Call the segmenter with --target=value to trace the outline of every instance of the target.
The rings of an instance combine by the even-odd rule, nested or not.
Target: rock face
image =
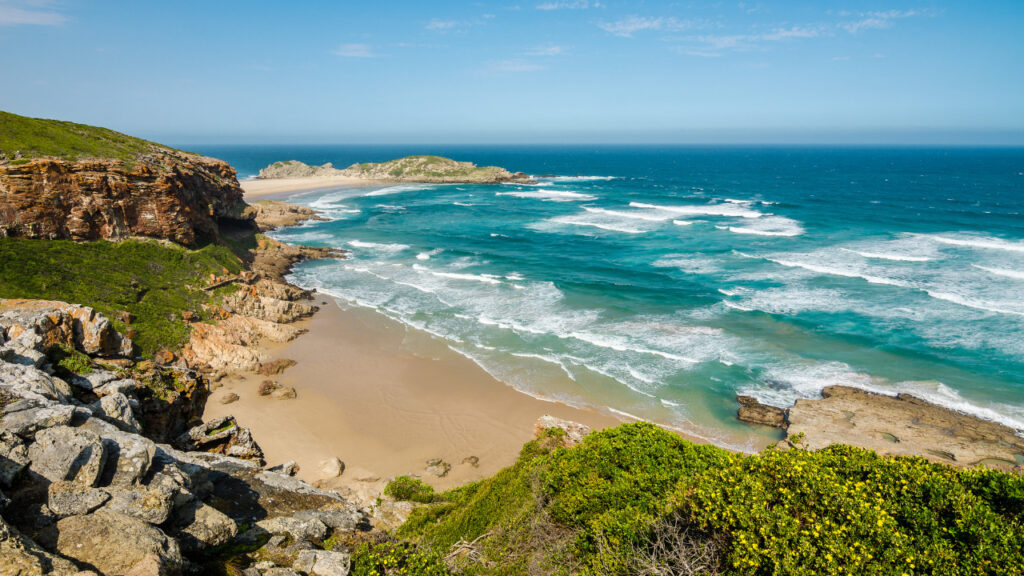
[[[78,240],[121,239],[134,236],[144,236],[167,239],[188,246],[217,237],[219,218],[238,219],[244,206],[235,171],[225,162],[161,147],[132,164],[112,159],[70,161],[40,157],[21,164],[0,162],[0,236],[55,239],[63,238]]]
[[[56,526],[56,549],[63,555],[95,567],[105,574],[126,574],[131,570],[142,565],[150,564],[172,574],[180,573],[184,562],[178,543],[153,526],[127,515],[101,511],[94,514],[68,517],[59,521]]]
[[[593,429],[583,424],[559,418],[549,415],[539,417],[536,423],[534,432],[536,437],[540,437],[547,429],[558,429],[564,432],[563,444],[568,447],[578,445]]]
[[[822,400],[800,399],[785,412],[789,440],[793,441],[802,433],[800,445],[809,449],[819,449],[832,444],[848,444],[874,450],[880,454],[902,456],[922,455],[931,460],[962,466],[984,464],[1010,468],[1024,458],[1024,440],[1011,428],[941,407],[907,394],[889,396],[844,386],[828,386],[822,392]],[[774,414],[781,409],[749,404],[744,407],[764,409]]]
[[[249,204],[246,213],[252,216],[258,228],[262,231],[271,231],[281,227],[295,226],[307,221],[325,221],[326,219],[318,215],[315,210],[302,206],[276,201],[260,201]],[[260,178],[276,178],[279,176],[263,176],[265,169],[261,173]]]
[[[0,299],[0,331],[6,340],[16,341],[25,337],[38,336],[43,351],[55,345],[63,345],[75,348],[87,354],[106,356],[129,356],[132,352],[132,341],[119,334],[108,319],[91,308],[57,301],[10,299]]]
[[[777,407],[760,404],[755,398],[748,396],[738,395],[737,400],[740,404],[737,414],[738,420],[779,428],[783,428],[787,425],[786,418],[786,410]]]
[[[469,162],[460,162],[447,158],[428,155],[416,155],[379,163],[360,163],[354,164],[343,170],[338,170],[330,163],[319,166],[310,166],[295,160],[274,163],[260,171],[259,178],[264,179],[287,178],[308,178],[338,176],[367,180],[382,181],[431,183],[472,183],[483,184],[509,182],[524,182],[533,180],[527,175],[520,172],[513,173],[503,168],[493,166],[479,167]]]

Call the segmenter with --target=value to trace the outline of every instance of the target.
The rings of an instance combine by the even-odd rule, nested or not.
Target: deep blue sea
[[[783,407],[837,383],[890,393],[906,391],[944,405],[1024,429],[1024,149],[721,147],[190,147],[233,163],[243,179],[273,161],[291,159],[342,166],[418,153],[433,153],[539,175],[535,185],[412,185],[322,191],[293,198],[331,219],[275,233],[283,241],[351,249],[350,260],[307,262],[296,269],[293,280],[432,334],[504,382],[537,397],[595,406],[677,427],[733,447],[759,448],[764,437],[734,419],[737,392]]]

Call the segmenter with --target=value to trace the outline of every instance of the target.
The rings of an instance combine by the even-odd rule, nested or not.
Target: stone
[[[737,416],[739,420],[778,428],[785,428],[787,424],[787,410],[773,406],[762,404],[754,397],[741,395],[737,395],[737,400],[740,406],[737,412]]]
[[[268,471],[281,473],[290,476],[294,476],[300,469],[298,464],[293,460],[280,465],[275,466],[268,468]]]
[[[324,460],[320,464],[320,470],[323,477],[328,479],[332,478],[336,478],[342,475],[345,470],[345,463],[335,456]]]
[[[427,461],[425,471],[429,474],[439,477],[445,477],[451,469],[451,464],[439,458],[435,458]]]
[[[53,402],[67,402],[72,395],[72,387],[62,379],[47,373],[34,366],[0,362],[0,387],[8,388],[12,394],[21,398],[36,400],[44,403]]]
[[[294,399],[298,396],[295,388],[291,387],[283,387],[275,390],[271,393],[271,397],[278,400]]]
[[[328,528],[321,520],[314,518],[299,519],[292,517],[277,517],[259,521],[255,525],[270,534],[286,534],[294,540],[309,540],[320,541],[328,535]]]
[[[10,487],[18,476],[29,464],[28,448],[24,441],[10,431],[0,430],[0,487]]]
[[[143,384],[132,378],[114,380],[106,383],[93,389],[93,392],[100,397],[116,394],[122,394],[126,396],[133,395],[143,388]]]
[[[129,356],[133,348],[131,340],[120,335],[106,317],[89,307],[57,301],[13,299],[0,300],[0,325],[5,326],[7,339],[16,339],[24,333],[29,332],[39,336],[41,340],[38,350],[45,350],[57,344],[73,347],[87,354],[106,356]],[[0,181],[6,177],[4,170],[0,168]],[[6,197],[9,201],[13,198],[9,192]],[[44,202],[39,196],[33,201]],[[55,206],[46,205],[51,209]]]
[[[479,467],[479,457],[475,456],[468,456],[462,460],[462,464],[468,464],[475,468]]]
[[[299,553],[293,563],[293,568],[305,573],[320,576],[348,576],[350,567],[350,555],[339,552],[323,550],[306,550]]]
[[[149,487],[140,486],[134,487],[121,487],[111,491],[111,499],[104,505],[103,510],[129,516],[144,522],[155,525],[160,525],[167,521],[170,516],[175,499],[176,492],[172,487],[165,485],[158,485]]]
[[[311,509],[299,511],[291,516],[298,520],[318,520],[323,523],[335,532],[342,531],[342,532],[354,530],[362,521],[362,515],[355,506],[351,505],[341,509]]]
[[[103,443],[99,436],[92,431],[64,426],[59,426],[40,431],[36,434],[34,443],[30,445],[28,452],[30,463],[30,470],[53,482],[65,480],[72,481],[85,486],[95,486],[106,460],[106,455]]]
[[[103,397],[89,406],[95,415],[113,424],[123,430],[134,433],[139,433],[140,425],[135,416],[129,401],[127,397],[121,393],[115,393]]]
[[[13,404],[7,407],[0,421],[0,430],[6,430],[24,438],[30,439],[36,435],[38,431],[71,423],[76,413],[76,407],[62,404],[50,405],[40,405],[35,403],[27,402]]]
[[[252,438],[251,431],[246,428],[239,427],[233,416],[226,415],[195,427],[178,437],[175,441],[175,445],[181,449],[190,451],[199,450],[217,452],[233,457],[249,459],[263,465],[263,454],[261,449]]]
[[[219,401],[221,404],[225,405],[233,403],[239,400],[241,398],[237,394],[232,392],[228,392],[221,397]]]
[[[535,437],[539,437],[545,430],[555,428],[563,430],[565,434],[562,440],[563,445],[567,447],[574,446],[582,442],[586,435],[593,431],[591,427],[582,424],[548,415],[544,415],[539,418],[535,425]]]
[[[49,553],[0,518],[0,575],[7,576],[41,576],[45,575],[66,576],[78,574],[79,570],[72,562]]]
[[[134,568],[136,574],[178,574],[185,564],[178,543],[153,526],[127,515],[101,510],[92,514],[81,516],[70,516],[59,521],[50,536],[57,551],[69,558],[91,565],[104,574],[131,574]]]
[[[170,364],[174,362],[176,357],[174,353],[167,349],[162,349],[154,354],[153,358],[153,362],[159,365],[163,365]]]
[[[92,391],[108,383],[118,380],[119,378],[116,373],[104,370],[95,370],[87,374],[82,374],[74,376],[71,380],[71,384],[77,387],[85,390]]]
[[[296,361],[289,359],[278,359],[261,364],[258,373],[265,376],[272,376],[281,374],[287,369],[297,364]]]
[[[174,512],[174,522],[177,538],[185,550],[195,552],[222,545],[232,541],[238,533],[238,528],[234,521],[226,515],[205,503],[195,500]]]
[[[106,455],[106,462],[101,479],[102,486],[130,486],[140,484],[149,471],[157,450],[156,444],[143,436],[122,431],[116,427],[104,421],[94,418],[82,424],[80,429],[94,432],[102,440]]]
[[[85,487],[76,483],[65,481],[59,481],[50,483],[48,490],[48,498],[47,505],[54,514],[62,518],[67,516],[88,514],[101,507],[110,499],[110,495],[102,489]]]
[[[276,566],[274,567],[268,568],[262,571],[262,576],[301,576],[300,573],[291,568],[281,567]]]
[[[275,390],[280,386],[277,383],[271,380],[263,380],[260,384],[257,391],[259,396],[268,396]]]

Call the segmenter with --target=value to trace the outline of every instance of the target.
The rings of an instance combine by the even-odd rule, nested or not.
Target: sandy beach
[[[247,200],[258,199],[276,195],[283,195],[289,193],[335,187],[353,187],[383,185],[387,182],[340,176],[317,177],[241,180],[240,184]]]
[[[320,462],[335,455],[348,466],[342,477],[327,486],[348,488],[372,496],[391,475],[416,474],[441,489],[488,477],[514,461],[524,443],[532,437],[535,421],[545,413],[602,428],[622,423],[609,415],[532,398],[494,379],[474,363],[426,335],[403,326],[369,310],[354,308],[343,309],[327,296],[316,295],[321,311],[303,325],[310,331],[289,344],[267,349],[272,358],[290,358],[298,363],[274,379],[283,386],[294,386],[299,397],[283,401],[257,395],[257,387],[265,377],[252,374],[229,376],[212,395],[204,419],[230,414],[252,430],[270,466],[294,460],[300,465],[299,477],[310,482],[323,480]],[[424,473],[427,459],[441,458],[453,465],[450,473],[443,479]],[[233,391],[241,400],[224,406],[219,399]],[[471,457],[479,458],[477,466],[462,461]]]

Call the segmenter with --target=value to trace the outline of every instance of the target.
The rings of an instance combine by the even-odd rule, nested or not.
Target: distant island
[[[480,167],[470,162],[462,162],[443,157],[430,155],[414,155],[379,163],[356,163],[344,169],[336,169],[331,162],[320,166],[311,166],[296,160],[282,161],[276,162],[259,171],[258,179],[275,179],[341,177],[364,180],[433,183],[467,183],[482,184],[531,181],[531,177],[523,172],[511,172],[504,168],[493,166]]]

